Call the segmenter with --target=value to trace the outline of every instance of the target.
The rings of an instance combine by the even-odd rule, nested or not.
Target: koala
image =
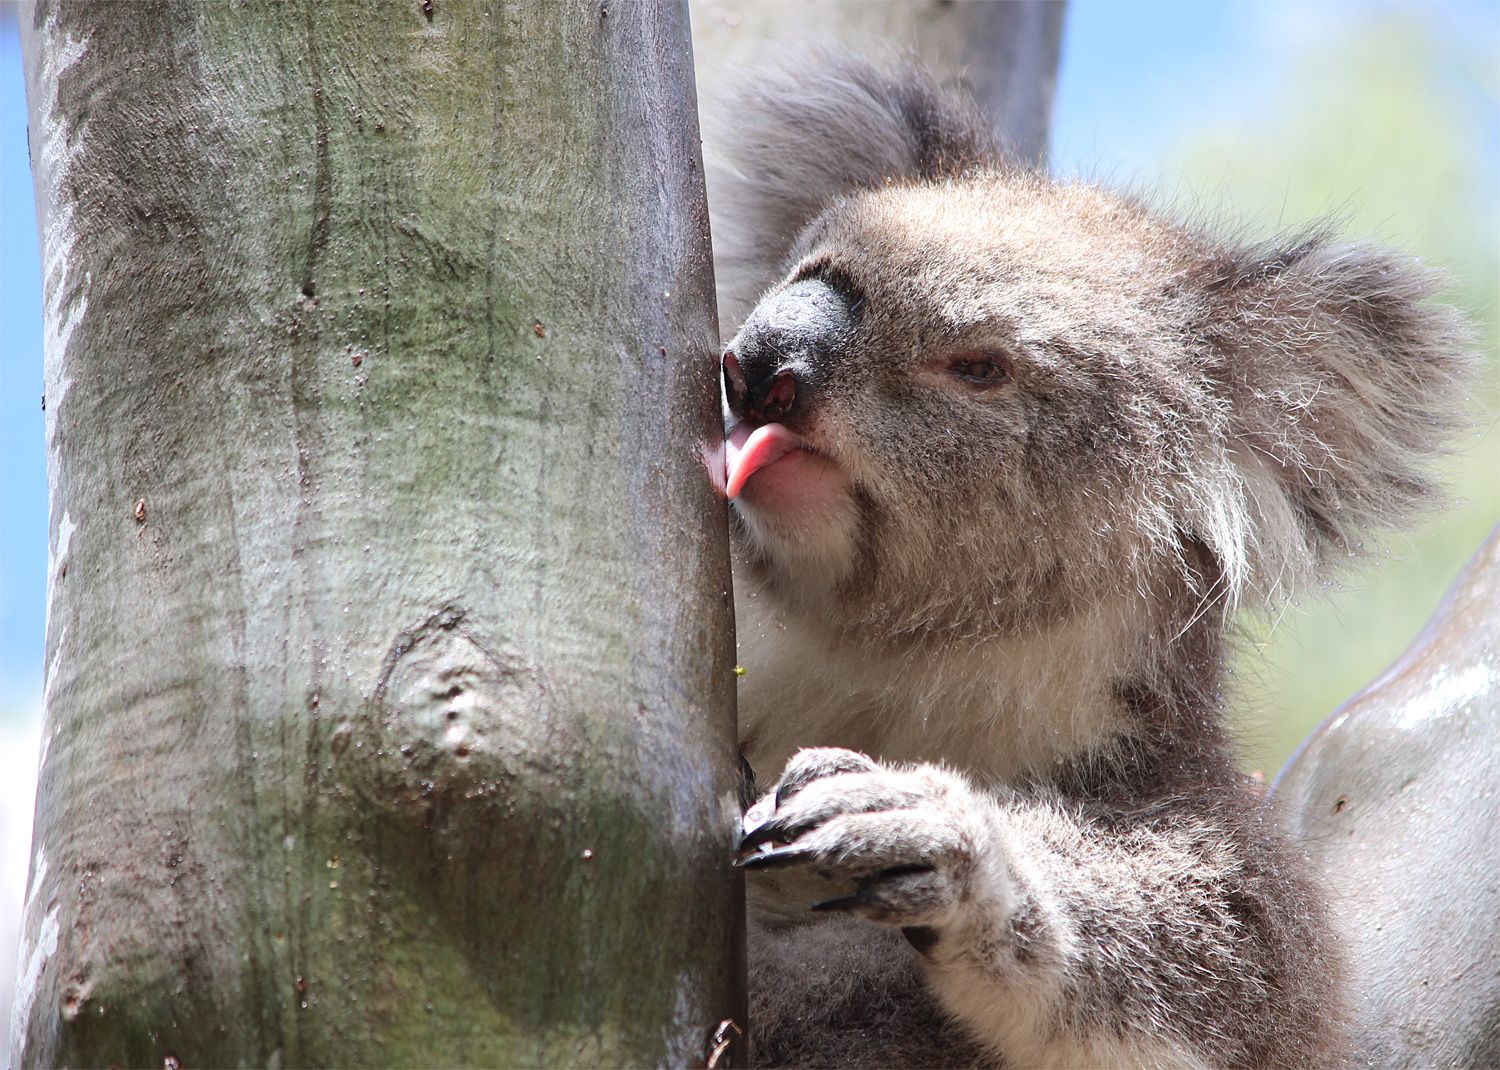
[[[752,1045],[760,1066],[1307,1067],[1337,1065],[1348,1056],[1341,960],[1324,919],[1326,893],[1237,763],[1224,718],[1225,654],[1233,610],[1280,601],[1359,554],[1366,534],[1402,522],[1434,489],[1427,469],[1460,412],[1469,361],[1466,331],[1453,310],[1426,302],[1436,278],[1403,255],[1339,241],[1326,226],[1259,245],[1215,235],[1088,182],[1061,182],[1009,162],[977,107],[912,66],[825,56],[757,85],[711,178],[722,311],[738,328],[722,357],[740,662],[740,737],[749,766],[780,776],[747,812],[738,863],[747,872]]]

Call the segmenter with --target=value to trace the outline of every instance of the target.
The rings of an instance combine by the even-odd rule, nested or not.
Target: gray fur
[[[1015,1065],[1328,1066],[1344,1058],[1342,966],[1326,934],[1320,892],[1239,774],[1220,724],[1226,626],[1237,603],[1279,600],[1355,552],[1367,532],[1402,522],[1431,489],[1425,467],[1450,428],[1468,361],[1464,329],[1452,310],[1423,303],[1436,282],[1407,258],[1318,233],[1249,248],[1158,215],[1132,198],[1011,168],[993,149],[971,104],[945,98],[921,72],[825,57],[758,89],[713,186],[724,314],[743,319],[751,295],[818,278],[849,295],[856,324],[812,361],[790,428],[814,444],[830,490],[816,515],[785,516],[752,496],[735,502],[736,590],[742,661],[741,734],[750,764],[787,777],[749,814],[765,843],[751,857],[752,1029],[759,1061],[787,1065],[918,1065],[977,1060]],[[954,378],[949,362],[994,355],[1014,380],[982,391]],[[847,914],[908,934],[911,951],[853,925]]]
[[[893,70],[824,52],[806,57],[806,78],[787,70],[780,74],[787,90],[722,108],[704,118],[715,127],[705,141],[714,224],[715,260],[721,316],[726,324],[742,322],[763,287],[779,275],[792,239],[837,196],[859,189],[876,188],[892,178],[921,176],[977,162],[996,149],[973,102],[944,98],[936,82],[924,69],[908,63]],[[715,152],[720,145],[733,147],[731,156]]]

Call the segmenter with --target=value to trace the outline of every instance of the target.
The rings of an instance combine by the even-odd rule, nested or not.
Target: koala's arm
[[[1269,830],[1258,843],[1256,803],[1242,795],[1238,813],[1175,799],[1127,816],[1104,817],[1057,795],[983,792],[938,766],[890,769],[849,751],[812,750],[795,757],[748,845],[776,844],[749,859],[751,868],[806,867],[853,886],[853,893],[816,906],[901,928],[922,958],[928,982],[946,1011],[1009,1066],[1317,1066],[1337,1042],[1319,994],[1334,989],[1336,966],[1307,958],[1321,920],[1313,895],[1274,861],[1280,847]]]

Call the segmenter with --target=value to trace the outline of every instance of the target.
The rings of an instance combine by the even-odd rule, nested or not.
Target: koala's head
[[[1350,554],[1368,529],[1396,520],[1428,490],[1422,470],[1452,421],[1457,377],[1465,362],[1462,326],[1450,310],[1422,303],[1433,280],[1405,258],[1311,234],[1270,248],[1244,248],[1156,217],[1133,201],[1083,184],[1063,185],[1007,168],[936,91],[862,69],[818,90],[812,112],[836,114],[845,138],[880,130],[890,149],[873,174],[849,175],[851,148],[795,110],[806,90],[777,106],[802,118],[792,127],[797,166],[766,181],[762,199],[792,187],[808,203],[775,250],[781,276],[752,309],[722,358],[731,421],[728,480],[744,556],[774,590],[810,609],[835,603],[846,626],[895,635],[990,635],[1059,620],[1124,596],[1152,607],[1190,592],[1224,606],[1243,595],[1275,597],[1314,566]]]

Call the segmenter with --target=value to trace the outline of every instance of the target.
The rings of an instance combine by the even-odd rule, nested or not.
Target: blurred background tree
[[[1495,312],[1500,290],[1500,186],[1496,186],[1498,53],[1494,39],[1444,40],[1437,21],[1419,9],[1390,8],[1355,22],[1341,35],[1307,43],[1295,53],[1282,84],[1259,114],[1191,136],[1168,164],[1209,202],[1233,206],[1247,229],[1256,232],[1292,227],[1333,213],[1349,235],[1396,243],[1447,274],[1450,284],[1441,296],[1469,314],[1485,361],[1471,426],[1445,465],[1452,501],[1432,513],[1418,529],[1372,545],[1376,569],[1357,566],[1333,591],[1308,594],[1276,615],[1247,620],[1236,672],[1236,701],[1247,744],[1246,762],[1272,775],[1317,722],[1379,674],[1414,638],[1452,579],[1500,518],[1500,435],[1494,426],[1500,406],[1500,325]]]

